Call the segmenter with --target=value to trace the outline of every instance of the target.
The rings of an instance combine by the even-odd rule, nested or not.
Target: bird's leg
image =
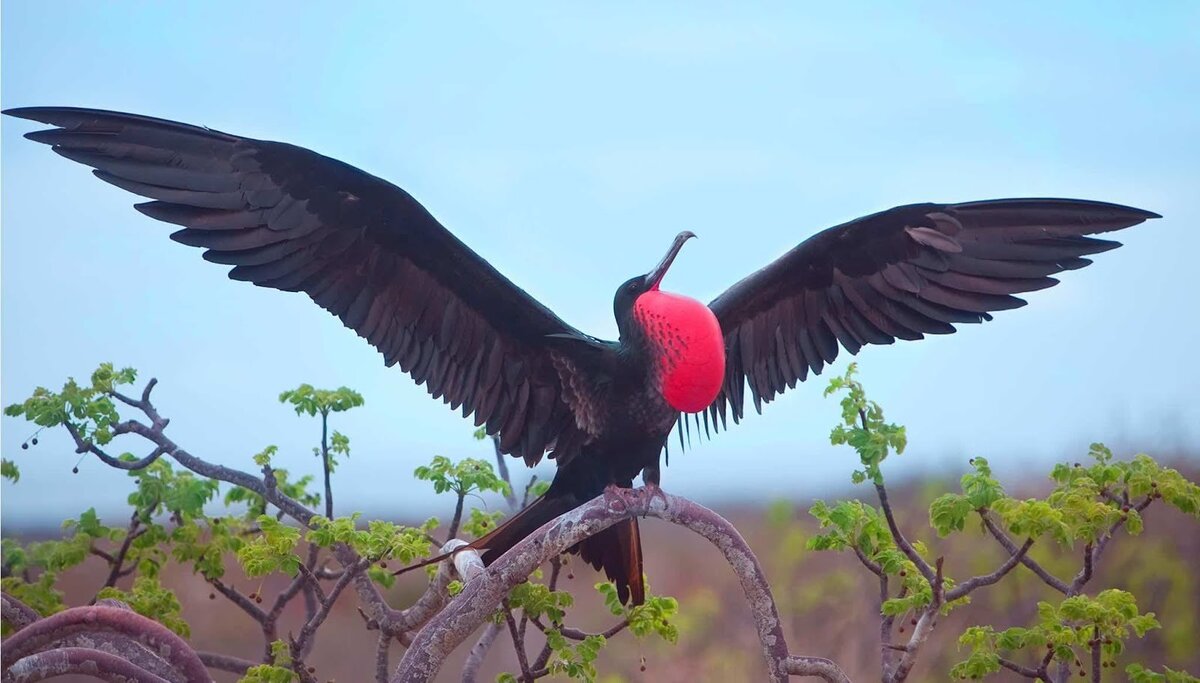
[[[645,491],[648,495],[648,503],[652,503],[654,498],[659,498],[665,506],[668,502],[666,495],[661,488],[660,484],[661,476],[661,470],[657,458],[653,465],[644,468],[642,473]]]
[[[603,492],[606,502],[610,507],[615,503],[619,503],[625,510],[638,503],[638,493],[634,491],[631,487],[622,487],[615,483],[609,483],[605,487]]]

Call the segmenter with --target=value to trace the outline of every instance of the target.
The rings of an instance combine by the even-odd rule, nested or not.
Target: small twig
[[[318,578],[308,566],[304,563],[300,563],[298,566],[299,575],[303,576],[309,587],[314,591],[319,602],[324,602],[326,599],[326,594]],[[315,545],[310,548],[317,548]],[[344,573],[339,578],[344,577]]]
[[[231,586],[226,585],[220,579],[212,578],[207,580],[215,589],[245,612],[261,625],[267,621],[267,614],[252,600]]]
[[[895,519],[884,484],[882,480],[873,482],[891,534],[894,540],[908,559],[914,564],[928,582],[932,584],[935,579],[934,571],[915,549],[901,531]],[[859,409],[859,414],[863,431],[870,431],[865,410]]]
[[[1018,664],[1002,657],[998,660],[1001,666],[1027,678],[1046,681],[1049,683],[1049,680],[1045,673],[1044,668],[1036,669]]]
[[[528,660],[523,636],[519,631],[518,626],[513,616],[511,608],[507,605],[509,601],[505,600],[503,609],[507,625],[513,642],[521,672],[520,680],[525,682],[530,683],[534,680],[532,676]]]
[[[875,482],[875,488],[892,537],[905,555],[917,568],[925,579],[932,584],[936,578],[934,570],[915,549],[899,528],[889,502],[885,486],[880,482]]]
[[[341,593],[355,576],[364,571],[370,564],[369,559],[363,558],[354,565],[346,568],[345,572],[330,590],[327,598],[322,600],[316,613],[303,626],[299,637],[292,642],[293,657],[307,652],[311,642],[314,638],[317,630],[326,618]]]
[[[321,447],[321,457],[323,468],[325,500],[325,515],[327,519],[333,520],[333,501],[331,483],[331,472],[330,453],[328,445],[328,409],[321,411],[322,424]]]
[[[1088,543],[1084,549],[1084,555],[1083,566],[1074,578],[1067,592],[1068,596],[1078,595],[1093,576],[1094,567],[1106,548],[1117,532],[1125,523],[1125,519],[1121,519],[1116,522],[1094,543]],[[1140,513],[1150,505],[1154,498],[1148,496],[1132,509]]]
[[[258,665],[258,663],[242,658],[216,653],[200,651],[196,655],[208,668],[230,672],[240,675],[244,675],[249,668]]]
[[[865,567],[874,574],[884,580],[885,575],[880,565],[867,557],[857,545],[852,545],[853,549],[856,556]]]
[[[507,464],[506,457],[501,451],[499,445],[499,439],[496,437],[492,437],[493,448],[497,463],[497,469],[501,478],[508,486],[504,493],[504,497],[511,512],[516,512],[520,507],[517,500]]]
[[[455,510],[447,533],[446,542],[456,538],[462,518],[465,496],[464,492],[458,490]]]
[[[133,542],[145,532],[146,528],[139,528],[141,524],[137,510],[131,516],[130,523],[123,541],[115,557],[110,559],[110,572],[103,587],[113,587],[122,575],[123,564]]]
[[[1069,588],[1066,583],[1054,576],[1026,553],[1021,556],[1020,562],[1051,587],[1065,595],[1069,593]],[[979,513],[985,527],[1010,555],[1015,555],[1019,550],[1016,544],[1004,531],[999,528],[991,518],[986,510]]]
[[[999,567],[994,571],[988,574],[974,577],[956,586],[946,594],[946,601],[950,602],[966,596],[978,588],[996,583],[1014,568],[1025,556],[1034,543],[1034,538],[1028,538],[1022,546],[1014,553]]]
[[[548,675],[547,663],[554,652],[547,641],[532,665],[533,670],[533,674],[535,678]]]
[[[501,630],[501,626],[494,622],[487,625],[480,637],[471,649],[465,662],[462,673],[462,683],[475,683],[480,669],[487,654]],[[387,683],[386,673],[380,682]]]
[[[601,636],[607,639],[616,635],[629,626],[629,619],[623,619],[619,622],[605,631],[598,633],[591,633],[570,627],[550,625],[544,624],[539,618],[531,617],[530,620],[542,633],[546,633],[551,630],[557,631],[566,638],[571,640],[582,641],[589,637]]]

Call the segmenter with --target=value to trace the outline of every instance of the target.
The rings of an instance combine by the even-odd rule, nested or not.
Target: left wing
[[[534,465],[548,449],[562,463],[583,441],[552,358],[557,353],[578,361],[592,351],[592,341],[514,284],[452,234],[403,189],[342,162],[293,145],[253,139],[186,124],[120,112],[62,107],[7,109],[5,114],[50,124],[51,129],[28,133],[25,137],[51,146],[56,153],[92,168],[99,179],[152,200],[135,206],[145,215],[183,228],[170,235],[177,242],[205,249],[204,259],[233,267],[228,276],[264,287],[304,293],[377,348],[389,366],[397,364],[428,391],[500,437],[500,448]]]
[[[1064,199],[1004,199],[954,204],[916,204],[890,209],[819,232],[764,268],[743,279],[709,304],[723,330],[726,352],[725,384],[706,415],[725,423],[727,410],[736,423],[743,416],[745,387],[749,388],[756,409],[833,361],[842,347],[855,355],[863,345],[924,338],[924,334],[954,333],[956,323],[976,323],[991,319],[990,312],[1020,307],[1027,302],[1012,295],[1057,285],[1051,275],[1091,264],[1084,256],[1114,249],[1120,243],[1085,236],[1122,229],[1159,216],[1149,211],[1107,203]]]

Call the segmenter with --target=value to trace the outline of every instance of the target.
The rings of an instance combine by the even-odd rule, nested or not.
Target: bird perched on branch
[[[546,494],[472,545],[488,564],[544,523],[605,491],[620,496],[640,473],[649,490],[660,485],[660,455],[673,426],[690,415],[698,427],[724,428],[744,416],[747,392],[756,409],[835,360],[841,347],[854,354],[863,346],[954,332],[954,324],[988,321],[992,312],[1025,305],[1015,295],[1056,285],[1053,275],[1090,264],[1086,257],[1120,245],[1090,235],[1123,229],[1158,216],[1148,211],[1108,203],[1062,199],[1009,199],[896,207],[819,232],[707,304],[660,289],[667,271],[692,233],[680,232],[656,267],[619,285],[613,302],[620,340],[598,340],[565,323],[458,240],[404,190],[341,162],[298,147],[139,115],[64,107],[11,108],[4,113],[54,126],[25,136],[93,169],[97,178],[150,200],[135,207],[146,216],[183,227],[171,239],[204,250],[204,259],[232,267],[229,277],[284,291],[303,292],[364,338],[429,392],[498,437],[500,449],[532,466],[548,455],[558,468]],[[572,549],[615,582],[622,601],[643,602],[642,552],[637,520],[630,518]]]

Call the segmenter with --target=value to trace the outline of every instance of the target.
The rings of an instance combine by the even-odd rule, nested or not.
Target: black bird
[[[1025,305],[1015,294],[1054,286],[1053,274],[1089,265],[1087,257],[1120,244],[1087,236],[1122,229],[1159,216],[1147,211],[1108,203],[1061,199],[1008,199],[949,204],[925,203],[893,208],[819,232],[728,290],[708,305],[658,289],[663,276],[691,232],[678,235],[658,267],[621,284],[613,301],[620,341],[600,341],[567,324],[460,242],[404,190],[344,163],[292,145],[252,139],[156,118],[90,109],[39,106],[3,112],[54,126],[25,136],[89,167],[99,179],[152,200],[135,207],[152,218],[181,226],[171,239],[204,250],[204,259],[233,267],[229,277],[285,291],[302,291],[365,339],[431,393],[498,436],[500,449],[534,466],[547,452],[559,467],[548,493],[475,544],[488,564],[545,522],[612,487],[630,488],[639,472],[649,488],[658,486],[660,454],[681,413],[700,413],[715,428],[743,417],[746,390],[756,408],[834,361],[840,351],[954,332],[954,324],[989,321],[991,312]],[[572,549],[616,583],[622,601],[645,599],[638,522],[629,519]]]

